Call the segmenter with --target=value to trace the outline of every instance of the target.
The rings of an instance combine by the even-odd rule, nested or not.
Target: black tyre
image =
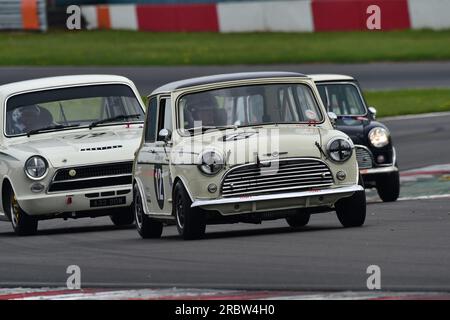
[[[398,171],[383,176],[377,179],[376,187],[379,197],[385,202],[392,202],[397,200],[399,196],[400,190],[400,184],[399,173]]]
[[[150,238],[160,238],[162,234],[163,228],[163,224],[160,222],[147,216],[144,212],[143,207],[142,198],[137,186],[135,184],[134,191],[134,202],[133,204],[136,224],[136,228],[141,237],[145,239]]]
[[[132,225],[134,222],[134,214],[133,205],[129,206],[131,207],[126,207],[114,210],[114,214],[110,215],[111,220],[115,226],[123,226]]]
[[[186,240],[190,240],[199,239],[203,237],[205,233],[206,227],[205,216],[201,209],[197,208],[191,208],[192,203],[187,192],[181,182],[178,182],[174,189],[174,212],[178,231],[182,238]]]
[[[355,192],[352,196],[343,198],[336,202],[335,207],[338,218],[343,227],[359,227],[363,225],[365,221],[366,215],[366,201],[365,190],[361,191]],[[363,185],[362,179],[360,175],[359,180],[359,185]]]
[[[287,217],[286,220],[289,226],[296,228],[302,227],[307,225],[310,219],[310,214],[300,213],[297,214],[292,216]]]
[[[5,208],[11,221],[13,229],[16,234],[20,236],[25,236],[34,235],[37,233],[38,225],[38,219],[29,215],[23,210],[21,209],[19,204],[13,191],[14,190],[8,190],[8,202]]]

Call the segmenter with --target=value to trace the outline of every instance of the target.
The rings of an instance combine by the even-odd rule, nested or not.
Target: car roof
[[[338,81],[354,81],[356,80],[352,77],[347,75],[337,74],[309,74],[311,75],[307,75],[315,82],[319,82]]]
[[[0,86],[0,96],[8,96],[12,94],[33,90],[42,90],[60,87],[64,87],[74,85],[88,85],[106,83],[126,83],[130,85],[134,84],[127,78],[121,76],[111,75],[73,75],[71,76],[63,76],[42,78],[17,82],[6,84]]]
[[[233,81],[246,80],[272,78],[308,78],[304,74],[292,72],[283,72],[276,71],[272,72],[252,72],[238,73],[220,74],[209,76],[199,77],[182,80],[169,83],[162,86],[153,91],[151,95],[161,93],[170,92],[179,89],[187,88],[196,86],[212,84]]]

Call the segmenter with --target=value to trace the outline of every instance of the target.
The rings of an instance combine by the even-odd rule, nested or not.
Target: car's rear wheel
[[[342,226],[347,227],[359,227],[363,225],[365,221],[366,215],[366,203],[365,190],[354,192],[353,196],[343,198],[337,201],[335,205],[337,216]],[[359,180],[359,185],[363,185],[362,179],[360,175]]]
[[[286,220],[289,226],[295,228],[297,228],[305,226],[309,223],[310,218],[310,214],[304,213],[300,213],[300,212],[295,215],[290,216],[286,218]]]
[[[38,225],[38,219],[29,215],[23,210],[21,208],[18,202],[13,190],[9,190],[8,203],[6,207],[8,211],[8,215],[11,221],[13,229],[16,234],[20,236],[25,236],[34,235],[37,233]]]
[[[379,197],[385,202],[392,202],[397,200],[399,196],[400,190],[400,184],[399,171],[393,172],[378,178],[376,183],[376,187]]]
[[[160,238],[162,234],[163,228],[163,224],[160,222],[147,216],[144,212],[142,198],[139,190],[138,189],[137,185],[135,185],[134,190],[134,211],[136,224],[136,228],[140,236],[145,239],[150,238]]]
[[[126,207],[114,210],[115,212],[114,214],[110,215],[110,218],[114,225],[119,226],[123,226],[132,225],[134,222],[134,214],[133,205],[129,206],[131,207]]]
[[[181,182],[179,182],[175,185],[174,192],[174,210],[176,221],[177,228],[179,233],[183,239],[188,240],[200,239],[204,236],[206,228],[206,223],[204,214],[201,209],[197,208],[191,208],[192,203],[187,192]]]

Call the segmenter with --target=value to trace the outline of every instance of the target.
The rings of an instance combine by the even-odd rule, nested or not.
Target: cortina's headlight
[[[381,127],[375,127],[369,131],[368,136],[370,142],[374,147],[379,148],[383,147],[389,144],[389,132],[385,129]]]
[[[214,175],[218,173],[224,167],[224,163],[222,155],[218,152],[214,150],[206,150],[201,153],[199,159],[198,167],[201,172],[207,175]]]
[[[330,157],[333,161],[340,162],[344,162],[348,160],[352,155],[353,149],[353,144],[350,142],[342,138],[337,138],[330,140],[327,146],[327,151]]]
[[[40,156],[31,156],[25,163],[24,171],[29,178],[33,180],[38,180],[43,179],[46,175],[48,171],[48,164],[46,160],[42,157]]]

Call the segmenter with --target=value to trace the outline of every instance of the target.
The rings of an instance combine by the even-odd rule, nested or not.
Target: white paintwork
[[[353,81],[356,80],[352,77],[347,75],[335,74],[309,74],[308,77],[309,77],[315,82],[337,81]]]
[[[291,32],[313,32],[313,20],[310,0],[303,0],[301,1],[260,1],[228,3],[218,3],[217,8],[220,32],[250,32],[254,31]]]
[[[125,77],[113,75],[75,75],[71,76],[50,77],[16,82],[0,86],[0,97],[2,105],[6,96],[16,94],[27,91],[37,91],[46,89],[68,87],[82,85],[97,84],[106,83],[110,84],[117,83],[125,83],[133,88],[134,86],[133,82]]]
[[[49,166],[49,173],[40,181],[47,188],[54,174],[58,168],[67,167],[133,161],[135,152],[138,147],[142,133],[142,124],[137,123],[129,125],[124,123],[110,126],[99,126],[92,129],[86,128],[77,128],[61,131],[42,133],[30,136],[5,137],[3,129],[4,123],[4,113],[8,97],[21,93],[30,92],[37,92],[51,89],[103,84],[121,84],[129,86],[144,109],[140,96],[134,84],[128,79],[120,76],[104,75],[81,75],[46,78],[13,83],[0,86],[0,105],[2,109],[0,116],[0,167],[1,189],[6,178],[10,182],[15,193],[20,206],[30,215],[51,215],[63,212],[91,210],[88,199],[83,195],[92,192],[104,192],[125,189],[131,189],[131,185],[86,189],[79,191],[55,192],[50,194],[45,191],[38,193],[32,193],[29,188],[33,182],[24,174],[24,163],[30,156],[39,155],[47,159]],[[122,145],[122,148],[96,151],[81,151],[82,148]],[[127,200],[126,205],[130,205],[132,201],[132,193],[126,195]],[[72,204],[67,204],[65,198],[69,195],[73,196]],[[0,211],[4,212],[2,201],[0,197]],[[103,133],[98,136],[92,134],[96,133]]]

